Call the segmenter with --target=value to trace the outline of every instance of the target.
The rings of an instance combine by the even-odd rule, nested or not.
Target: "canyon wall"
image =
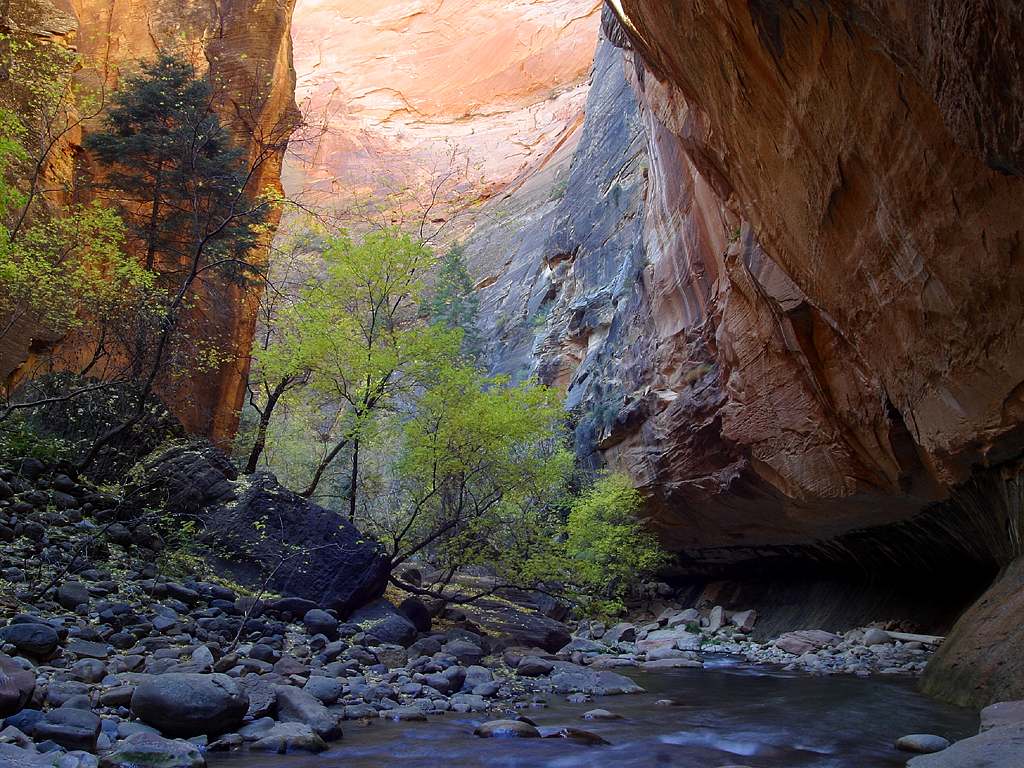
[[[131,71],[139,61],[160,52],[175,54],[191,61],[202,74],[208,71],[217,88],[219,114],[248,152],[254,170],[248,186],[253,195],[272,188],[279,191],[283,141],[296,119],[290,28],[294,0],[274,0],[257,3],[235,0],[214,3],[184,0],[31,0],[29,8],[16,8],[11,17],[22,32],[50,41],[59,32],[62,44],[75,48],[80,57],[78,79],[91,93],[109,93],[117,84],[122,71]],[[194,311],[206,337],[218,341],[229,359],[213,372],[175,384],[173,390],[160,393],[189,430],[223,442],[234,436],[245,392],[249,350],[254,330],[259,288],[209,283],[201,286]],[[59,149],[59,164],[71,165],[77,175],[87,177],[92,169],[80,146],[82,131],[73,132]],[[4,350],[5,375],[19,362],[25,370],[33,368],[29,350]],[[268,235],[255,257],[265,259],[270,244]],[[86,132],[97,125],[93,120],[83,124]],[[29,344],[41,341],[22,334]]]
[[[903,580],[945,607],[946,621],[1021,551],[1022,507],[1015,461],[1024,450],[1024,273],[1022,266],[1023,15],[1019,3],[754,0],[673,3],[626,1],[609,4],[580,146],[560,200],[542,205],[495,200],[494,219],[522,218],[503,248],[497,225],[478,230],[469,247],[481,288],[493,368],[540,377],[567,389],[580,452],[629,472],[648,497],[652,520],[680,555],[680,572],[704,576],[845,570],[876,581]],[[979,638],[958,664],[970,671],[981,647],[1009,648]],[[979,681],[964,697],[978,703],[992,694],[991,685]]]
[[[601,0],[442,0],[428,3],[421,0],[298,0],[293,23],[298,77],[297,96],[308,125],[293,142],[285,173],[286,187],[310,205],[357,217],[392,198],[412,216],[420,215],[438,187],[441,194],[431,218],[446,217],[529,177],[569,140],[580,125],[600,17]]]

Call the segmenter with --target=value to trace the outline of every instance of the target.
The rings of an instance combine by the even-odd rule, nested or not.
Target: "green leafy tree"
[[[640,517],[643,499],[624,474],[610,474],[600,478],[584,493],[574,500],[567,520],[566,562],[571,564],[571,574],[565,574],[583,593],[603,597],[595,603],[602,611],[613,612],[622,608],[621,600],[629,586],[645,576],[650,575],[667,562],[667,556],[654,534],[645,527]]]
[[[478,326],[479,302],[472,280],[465,263],[463,246],[455,243],[441,260],[436,272],[433,285],[425,304],[425,308],[431,322],[462,331],[462,353],[468,358],[476,360],[482,352],[482,343]]]
[[[430,379],[443,361],[458,355],[460,333],[418,324],[414,311],[423,298],[423,277],[433,262],[432,252],[407,235],[384,231],[371,233],[358,241],[342,235],[330,241],[323,255],[323,276],[301,292],[298,301],[280,314],[274,340],[263,349],[253,350],[260,368],[279,378],[303,370],[307,396],[320,403],[324,419],[335,425],[333,441],[325,446],[303,495],[315,494],[327,470],[345,451],[349,460],[348,495],[350,517],[356,516],[361,451],[378,418]]]
[[[454,364],[441,368],[435,382],[417,397],[389,440],[397,459],[385,475],[390,490],[378,489],[362,521],[389,547],[394,567],[418,557],[440,567],[443,577],[428,592],[440,596],[460,567],[471,564],[486,564],[497,568],[500,584],[534,587],[535,580],[524,580],[524,565],[533,554],[546,550],[558,539],[560,507],[566,497],[566,483],[573,467],[573,456],[562,444],[561,429],[564,416],[558,392],[529,381],[513,387],[504,379],[486,377],[472,366]],[[417,591],[395,577],[394,581],[404,588]]]
[[[40,212],[26,219],[24,209],[31,204],[31,196],[17,187],[12,179],[31,157],[22,142],[27,132],[19,118],[8,110],[0,109],[0,292],[0,341],[21,324],[29,324],[38,338],[73,337],[76,347],[94,350],[83,360],[80,374],[88,374],[104,350],[104,339],[135,323],[139,316],[153,312],[153,275],[124,253],[124,232],[118,215],[100,205],[70,206],[57,216]],[[34,400],[11,401],[11,393],[6,391],[6,405],[0,411],[0,422],[14,411],[34,407]]]

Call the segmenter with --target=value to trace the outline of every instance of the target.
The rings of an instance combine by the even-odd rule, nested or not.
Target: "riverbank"
[[[472,736],[508,732],[565,741],[574,748],[615,748],[623,743],[617,719],[635,723],[679,719],[679,728],[645,735],[669,746],[717,750],[745,728],[744,717],[775,724],[813,702],[844,712],[844,699],[871,701],[874,681],[858,678],[878,676],[879,691],[900,690],[901,703],[879,705],[923,713],[905,728],[930,731],[930,714],[953,711],[913,694],[912,682],[940,638],[926,642],[870,625],[841,636],[819,630],[796,630],[764,643],[752,640],[756,612],[675,605],[667,588],[631,622],[565,624],[501,598],[435,614],[414,597],[397,607],[382,599],[343,617],[308,599],[247,595],[236,584],[171,576],[159,537],[143,524],[129,528],[105,514],[117,500],[64,474],[41,471],[0,476],[3,593],[0,668],[0,764],[28,768],[92,768],[151,764],[166,768],[197,768],[221,754],[251,760],[262,754],[335,752],[335,743],[371,729],[402,740],[401,729],[441,728],[437,738],[454,724],[470,743],[492,743]],[[828,765],[849,766],[850,745],[803,753],[796,737],[783,727],[776,736],[757,737],[773,746],[757,758],[803,760],[819,753],[833,755]],[[872,713],[890,751],[901,719]],[[967,735],[961,711],[943,736]],[[757,706],[756,712],[727,714],[739,702]],[[556,723],[546,713],[573,713]],[[486,726],[494,720],[512,720],[516,725]],[[759,694],[761,677],[775,681]]]

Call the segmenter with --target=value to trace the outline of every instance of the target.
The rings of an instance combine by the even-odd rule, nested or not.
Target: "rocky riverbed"
[[[245,594],[235,585],[179,576],[163,571],[165,543],[149,524],[125,525],[108,513],[120,502],[102,491],[38,463],[27,462],[19,472],[0,471],[0,536],[4,541],[0,679],[0,766],[73,768],[148,765],[195,768],[215,754],[323,753],[346,732],[376,723],[421,724],[469,717],[476,737],[550,737],[582,746],[606,746],[599,724],[620,718],[614,707],[594,698],[646,693],[631,675],[671,674],[714,675],[724,655],[800,674],[911,677],[921,671],[939,638],[915,638],[872,626],[837,635],[821,630],[798,630],[764,643],[752,640],[756,612],[673,605],[669,591],[661,587],[657,610],[613,625],[587,621],[566,625],[501,599],[439,613],[413,597],[396,606],[381,598],[347,615],[302,597]],[[529,714],[557,701],[584,709],[572,725],[538,728]],[[938,743],[919,739],[904,746],[927,752]],[[680,704],[667,696],[651,706]]]

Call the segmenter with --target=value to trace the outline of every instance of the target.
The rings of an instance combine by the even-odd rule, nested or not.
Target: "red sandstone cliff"
[[[628,471],[650,497],[651,513],[688,568],[744,562],[760,568],[784,556],[837,561],[868,572],[884,566],[907,581],[969,562],[961,581],[998,568],[1021,554],[1022,507],[1015,461],[1024,451],[1024,252],[1024,14],[1020,3],[954,2],[715,0],[703,3],[626,0],[610,3],[605,31],[624,52],[624,68],[599,55],[584,131],[563,200],[552,210],[527,206],[507,259],[486,263],[502,239],[486,229],[469,248],[482,279],[495,367],[531,371],[563,386],[580,416],[577,445]],[[1003,660],[1021,655],[1005,620],[996,639],[960,627],[945,657],[961,671],[955,684],[940,671],[928,676],[933,690],[960,688],[962,701],[982,701],[993,694],[994,667],[981,674],[983,648]],[[1024,695],[1018,674],[1009,691]]]
[[[252,194],[279,188],[283,141],[296,117],[290,29],[293,0],[276,0],[260,3],[236,0],[214,4],[186,0],[32,0],[47,12],[41,16],[65,20],[64,44],[75,46],[81,58],[80,80],[96,91],[115,87],[122,69],[158,52],[171,52],[191,60],[201,72],[209,70],[222,96],[217,106],[222,117],[257,162],[250,184]],[[201,285],[195,313],[206,337],[219,340],[231,360],[213,372],[160,393],[189,430],[223,442],[232,438],[245,392],[249,350],[254,330],[258,288],[244,289],[235,286]],[[75,142],[81,138],[77,132],[58,152],[84,168],[88,162]],[[24,354],[24,350],[4,350],[5,373]],[[48,29],[27,27],[35,35],[52,35]],[[269,240],[256,257],[266,258]]]

